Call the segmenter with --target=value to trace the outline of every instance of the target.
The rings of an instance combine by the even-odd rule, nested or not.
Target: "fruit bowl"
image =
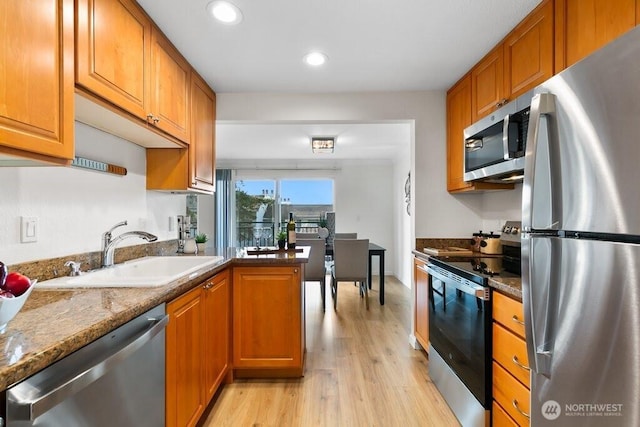
[[[0,297],[0,332],[4,332],[8,322],[12,320],[21,309],[33,290],[38,279],[31,280],[31,284],[27,290],[20,296],[12,298],[4,298]]]

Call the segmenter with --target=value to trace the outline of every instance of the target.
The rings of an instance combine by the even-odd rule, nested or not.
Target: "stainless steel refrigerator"
[[[531,371],[531,426],[640,426],[640,29],[635,29],[537,87],[532,103],[526,151],[523,202],[522,272],[528,354]]]

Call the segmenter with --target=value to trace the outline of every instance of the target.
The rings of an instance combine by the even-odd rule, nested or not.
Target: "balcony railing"
[[[274,230],[274,222],[239,222],[237,229],[237,247],[262,246],[276,246],[275,238],[276,230],[286,230],[287,225],[287,221],[281,222],[279,227]],[[296,231],[310,233],[318,231],[319,223],[319,219],[308,219],[302,218],[296,221]]]

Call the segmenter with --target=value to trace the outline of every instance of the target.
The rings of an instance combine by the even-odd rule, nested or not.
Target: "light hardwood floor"
[[[366,310],[353,283],[342,282],[338,285],[338,312],[334,312],[330,293],[327,286],[327,311],[322,313],[318,283],[306,283],[306,331],[307,345],[305,377],[293,380],[238,380],[223,387],[202,426],[416,426],[459,426],[457,421],[429,378],[427,371],[428,360],[425,353],[411,348],[408,341],[411,322],[410,290],[393,278],[385,277],[385,306],[379,306],[378,281],[374,276],[373,290],[369,294],[370,310]]]

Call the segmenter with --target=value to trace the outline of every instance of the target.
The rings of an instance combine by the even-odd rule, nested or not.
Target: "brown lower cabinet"
[[[415,326],[414,335],[416,339],[426,352],[428,351],[429,337],[429,275],[425,270],[426,262],[414,257],[414,278],[415,318],[414,322]]]
[[[302,377],[304,357],[304,286],[302,286],[302,264],[291,266],[259,266],[233,267],[233,361],[234,375],[241,377]]]
[[[225,270],[190,291],[167,304],[167,313],[170,317],[166,332],[166,426],[195,426],[215,392],[223,381],[229,368],[230,296],[229,271]]]
[[[493,379],[492,392],[493,396],[492,415],[492,426],[528,426],[530,414],[530,375],[526,349],[524,325],[523,303],[498,292],[493,292],[492,306],[493,312],[493,347],[492,351],[493,361]]]

